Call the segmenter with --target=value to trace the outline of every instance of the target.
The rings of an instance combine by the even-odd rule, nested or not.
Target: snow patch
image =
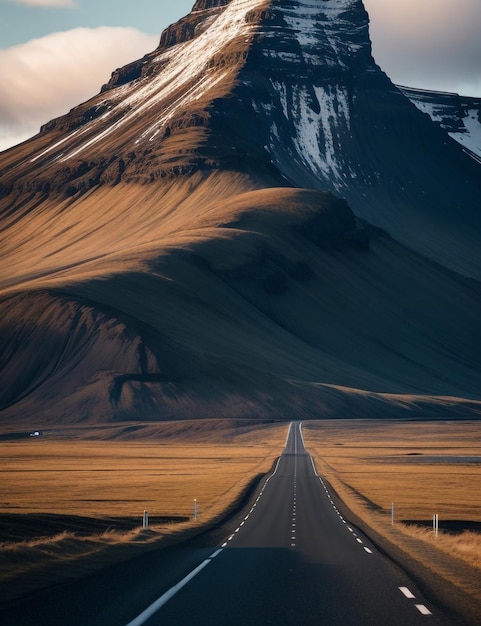
[[[461,104],[460,97],[456,94],[451,94],[440,92],[432,92],[400,87],[400,88],[420,111],[429,115],[432,120],[438,123],[447,130],[449,135],[477,158],[481,158],[481,122],[479,118],[479,110],[475,108],[467,108],[465,104]]]
[[[282,83],[272,82],[273,86],[278,94],[284,117],[291,122],[295,130],[293,141],[298,157],[315,173],[329,178],[339,188],[344,175],[344,168],[339,156],[342,152],[340,144],[340,134],[350,131],[350,109],[348,95],[345,89],[338,85],[315,86],[310,90],[307,86],[289,87]],[[278,128],[273,126],[271,135],[275,138],[279,138]],[[313,94],[317,102],[317,107],[313,101]]]
[[[475,108],[468,111],[466,116],[462,120],[465,129],[464,132],[453,133],[449,133],[451,137],[452,137],[466,148],[479,157],[481,157],[481,123],[478,117],[478,112]]]
[[[345,36],[344,30],[352,31],[352,23],[347,19],[342,19],[342,14],[357,5],[357,0],[325,0],[321,3],[317,0],[300,0],[292,5],[283,5],[279,7],[283,13],[284,20],[294,34],[302,50],[304,61],[314,64],[319,64],[321,60],[320,48],[322,47],[321,40],[327,41],[335,59],[335,64],[329,55],[322,54],[322,62],[329,65],[339,64],[345,66],[343,58],[347,51],[355,52],[363,48],[358,44],[354,44],[349,35]]]

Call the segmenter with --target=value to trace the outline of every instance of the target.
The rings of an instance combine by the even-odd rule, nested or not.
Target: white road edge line
[[[299,427],[299,431],[301,438],[303,446],[305,449],[305,445],[304,438],[302,428],[304,423],[300,422]]]
[[[202,563],[183,579],[166,592],[138,616],[127,624],[127,626],[141,626],[161,608],[179,591],[187,584],[210,563],[210,560],[206,560]]]
[[[285,442],[284,448],[286,448],[293,425],[294,427],[294,422],[291,422],[288,430]]]
[[[223,551],[222,548],[220,548],[211,555],[208,559],[209,560],[211,560],[215,558]]]

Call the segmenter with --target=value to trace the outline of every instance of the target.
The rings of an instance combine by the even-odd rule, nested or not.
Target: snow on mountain
[[[265,30],[261,42],[263,56],[272,63],[277,58],[284,68],[298,74],[299,81],[278,80],[274,71],[270,81],[281,103],[285,120],[295,128],[293,141],[298,158],[314,173],[331,179],[333,188],[340,190],[346,164],[342,160],[342,134],[344,129],[350,130],[350,96],[348,86],[342,81],[316,81],[322,72],[338,74],[349,70],[357,55],[370,55],[370,42],[367,33],[368,18],[361,4],[353,0],[329,0],[322,3],[308,0],[294,3],[278,2],[271,3],[271,10],[279,27],[271,31]],[[278,42],[272,44],[269,38],[275,38],[282,27],[282,44],[289,49],[289,53],[279,50]],[[271,132],[273,137],[278,138],[277,122],[273,121]],[[270,143],[270,151],[274,153],[276,141]]]
[[[476,158],[481,160],[481,99],[463,96],[453,93],[431,91],[399,86],[400,90],[423,112],[428,114],[432,120],[441,126],[454,139]]]
[[[233,92],[233,102],[228,110],[211,107],[213,127],[226,132],[243,147],[246,143],[256,160],[266,158],[292,185],[330,191],[347,199],[356,216],[386,230],[398,240],[450,268],[471,276],[481,276],[478,239],[481,228],[479,167],[461,149],[447,140],[444,132],[419,112],[379,68],[372,57],[369,35],[369,18],[361,1],[328,2],[272,0],[239,74],[239,81]],[[441,235],[435,240],[429,235],[433,227]],[[461,257],[455,249],[460,246],[466,251]]]
[[[208,28],[198,36],[188,41],[180,43],[153,58],[151,63],[152,71],[157,75],[151,80],[139,85],[132,83],[119,87],[114,96],[118,104],[110,105],[112,99],[106,98],[96,106],[109,109],[99,120],[109,122],[105,129],[81,144],[72,151],[67,152],[60,157],[62,162],[74,158],[96,143],[136,121],[140,117],[147,120],[152,120],[133,142],[132,149],[141,148],[161,137],[174,118],[183,110],[194,106],[219,84],[226,81],[229,71],[229,58],[225,56],[225,67],[217,68],[213,60],[238,39],[248,42],[256,25],[245,20],[246,13],[264,4],[264,0],[233,0],[222,12],[208,21]],[[155,112],[159,105],[162,105],[162,116],[156,116]],[[118,114],[120,119],[114,121]]]

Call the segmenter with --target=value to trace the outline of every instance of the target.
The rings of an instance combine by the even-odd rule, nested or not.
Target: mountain
[[[97,96],[44,126],[38,136],[0,155],[0,262],[0,423],[68,423],[226,416],[285,419],[328,417],[464,416],[480,414],[480,298],[481,164],[417,107],[373,62],[369,37],[369,19],[361,0],[198,0],[189,14],[164,32],[157,50],[115,72]]]

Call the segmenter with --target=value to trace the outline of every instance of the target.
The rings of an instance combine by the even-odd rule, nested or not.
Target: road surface
[[[216,543],[209,544],[209,536],[188,546],[155,552],[109,568],[84,580],[42,594],[7,612],[0,621],[3,626],[48,626],[81,624],[91,626],[312,626],[316,625],[357,626],[452,626],[454,622],[423,598],[416,586],[405,573],[382,555],[337,509],[323,480],[316,473],[312,459],[305,450],[300,424],[294,423],[290,426],[284,451],[271,475],[263,483],[231,532]]]

